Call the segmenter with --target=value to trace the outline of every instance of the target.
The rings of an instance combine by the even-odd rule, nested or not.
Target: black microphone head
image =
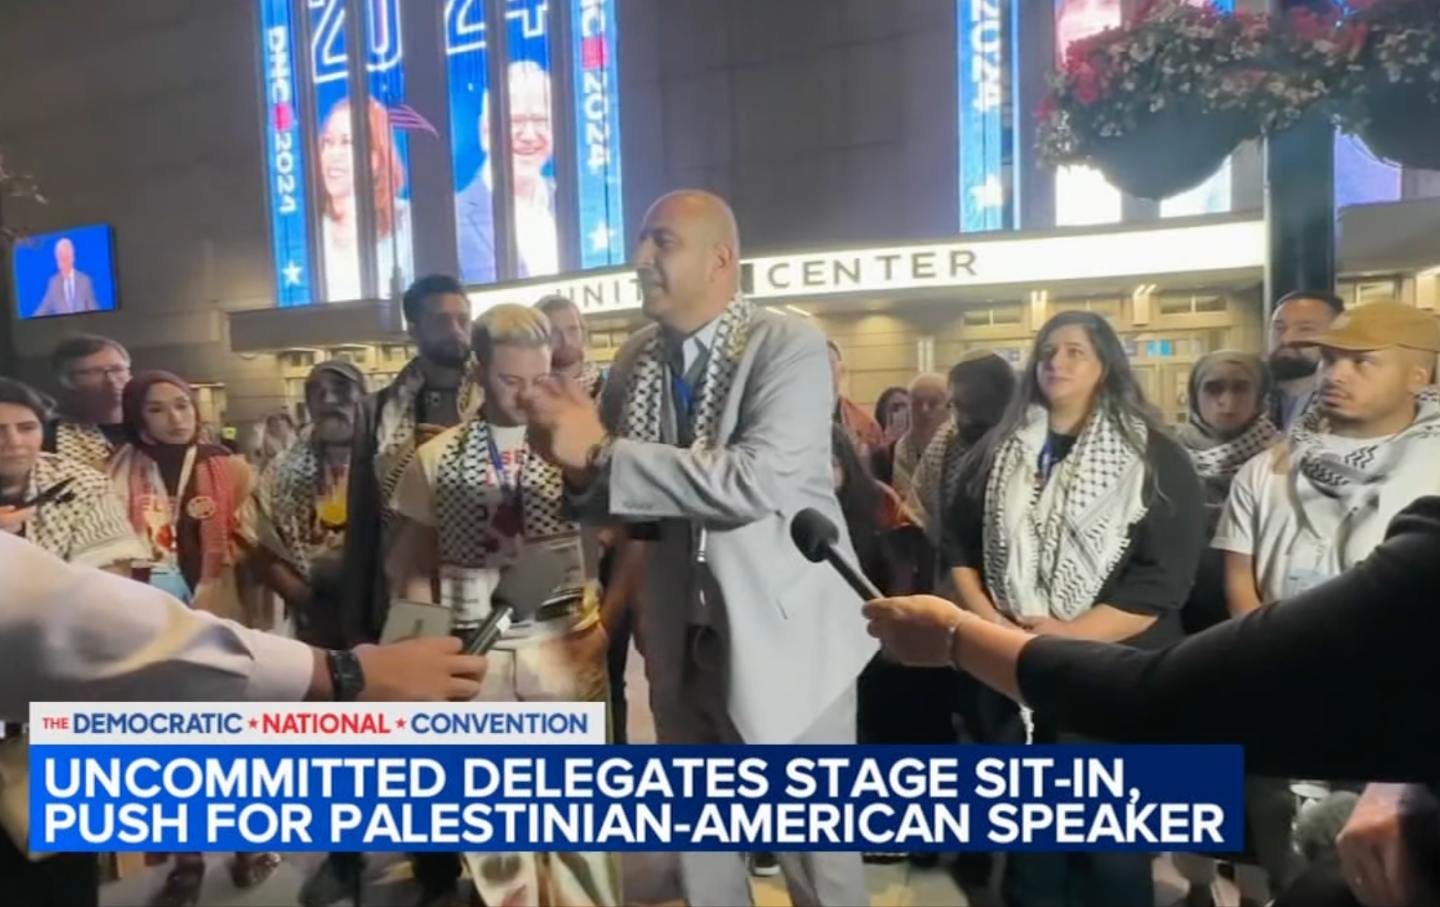
[[[839,531],[836,524],[816,509],[806,508],[795,515],[791,524],[791,538],[802,554],[810,561],[818,563],[825,560],[827,551],[839,540]]]

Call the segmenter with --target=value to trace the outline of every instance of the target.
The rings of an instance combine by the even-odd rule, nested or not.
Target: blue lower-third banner
[[[712,746],[699,747],[574,745],[568,730],[547,743],[511,714],[474,744],[431,742],[407,729],[395,740],[374,743],[363,733],[314,742],[254,743],[241,717],[234,743],[215,739],[225,723],[199,728],[205,743],[156,741],[174,722],[143,726],[144,742],[86,742],[68,717],[66,732],[31,743],[30,846],[33,851],[460,850],[478,851],[655,850],[1239,850],[1242,846],[1242,750],[1232,746],[1036,746],[1026,747]],[[511,744],[494,732],[527,732]]]

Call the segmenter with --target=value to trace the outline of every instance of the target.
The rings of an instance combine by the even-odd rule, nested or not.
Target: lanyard
[[[523,494],[522,480],[526,449],[522,447],[518,458],[515,480],[512,485],[501,454],[495,440],[493,432],[487,430],[486,437],[491,464],[502,492],[506,497],[513,498],[517,503],[521,501]]]
[[[1052,436],[1047,438],[1041,450],[1038,461],[1037,486],[1042,487],[1046,484],[1054,468],[1059,461],[1055,454]]]
[[[684,376],[678,374],[672,369],[671,379],[672,391],[678,413],[683,413],[687,421],[693,421],[694,411],[694,403],[693,392],[689,383]]]
[[[169,518],[171,533],[171,537],[175,542],[177,553],[179,548],[178,535],[178,523],[180,519],[185,492],[189,482],[196,459],[196,445],[191,445],[187,449],[174,498],[170,500],[170,511]],[[162,476],[161,483],[164,489]]]

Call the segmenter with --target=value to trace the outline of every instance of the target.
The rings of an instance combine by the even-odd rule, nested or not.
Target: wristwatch
[[[333,700],[339,702],[355,701],[365,686],[365,677],[359,661],[355,654],[348,650],[329,650],[326,654],[326,661],[333,691]]]

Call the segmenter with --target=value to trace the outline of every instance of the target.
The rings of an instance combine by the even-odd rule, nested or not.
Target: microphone
[[[550,549],[537,547],[525,551],[520,561],[504,572],[491,597],[491,610],[484,620],[466,636],[462,650],[467,655],[487,654],[514,622],[530,620],[564,580],[566,572],[566,561]]]
[[[791,524],[791,537],[796,546],[807,559],[816,564],[827,560],[831,566],[862,599],[868,601],[885,597],[848,557],[834,546],[839,539],[839,530],[833,522],[816,509],[806,508],[795,515]]]

